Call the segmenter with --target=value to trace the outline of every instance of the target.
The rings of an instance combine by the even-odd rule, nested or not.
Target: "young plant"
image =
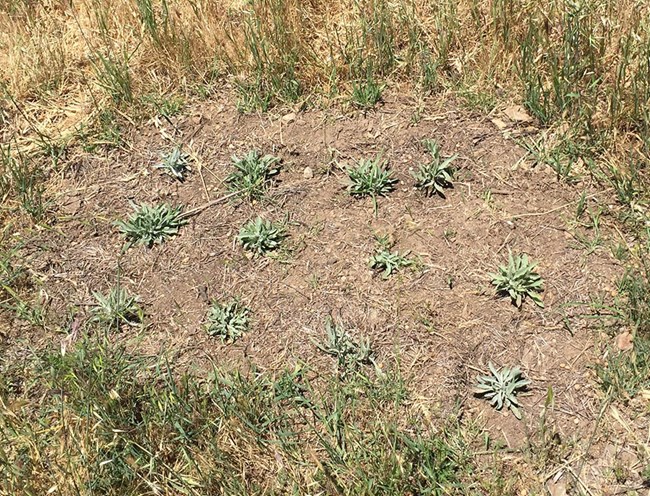
[[[453,161],[457,158],[457,154],[442,160],[440,153],[440,146],[435,142],[431,140],[425,140],[424,144],[431,156],[431,160],[425,164],[421,164],[418,169],[413,175],[416,182],[414,186],[424,192],[427,197],[437,193],[444,198],[444,189],[453,187],[452,183],[454,171],[451,165]]]
[[[249,328],[249,309],[241,304],[237,298],[227,303],[213,302],[207,316],[207,331],[209,335],[221,337],[222,341],[232,343],[242,336]]]
[[[356,167],[348,168],[347,172],[349,177],[348,192],[355,197],[361,197],[370,196],[373,201],[374,210],[376,215],[377,209],[377,196],[385,196],[394,189],[394,185],[397,181],[393,176],[392,171],[384,167],[384,163],[378,156],[374,159],[362,159]]]
[[[390,244],[386,237],[378,237],[378,246],[369,261],[370,268],[383,271],[382,278],[386,279],[395,272],[402,268],[408,267],[414,264],[414,261],[408,258],[410,251],[401,254],[397,251],[393,252],[390,251]]]
[[[134,245],[144,245],[150,248],[154,243],[160,244],[178,233],[180,227],[186,223],[181,214],[181,207],[172,207],[166,204],[155,206],[151,206],[144,204],[139,206],[132,204],[135,211],[126,221],[118,221],[115,223],[127,240],[126,248]]]
[[[142,322],[143,316],[143,311],[138,304],[139,298],[131,294],[123,287],[119,286],[115,286],[105,295],[99,292],[92,292],[97,304],[91,311],[91,321],[119,329],[120,324],[134,325]]]
[[[530,297],[538,306],[543,307],[544,305],[539,292],[542,290],[543,280],[534,270],[537,265],[536,263],[529,262],[527,255],[525,254],[514,257],[510,251],[507,266],[500,266],[498,273],[490,275],[492,279],[492,283],[496,288],[498,294],[503,295],[509,295],[516,306],[520,307],[525,296]]]
[[[334,323],[332,319],[328,318],[326,322],[326,338],[324,342],[320,343],[313,342],[320,351],[337,358],[337,368],[340,374],[344,376],[349,372],[358,369],[362,364],[374,363],[373,354],[368,339],[357,342],[340,326]]]
[[[235,170],[227,176],[226,181],[230,190],[249,200],[259,199],[263,197],[271,182],[273,176],[279,173],[279,167],[276,165],[280,162],[280,158],[269,155],[261,156],[258,151],[252,150],[241,159],[233,155],[232,160]]]
[[[240,231],[238,237],[238,241],[246,249],[258,255],[263,255],[280,247],[281,243],[286,236],[285,228],[281,225],[258,217],[248,222]]]
[[[366,78],[361,80],[352,82],[352,100],[353,104],[362,109],[367,110],[372,108],[381,101],[384,88],[384,86],[377,83],[372,75],[368,75]]]
[[[177,146],[169,153],[163,155],[162,162],[154,166],[155,168],[159,169],[182,182],[185,178],[185,174],[188,170],[189,161],[190,159],[189,154],[183,152],[181,146]]]
[[[518,391],[530,384],[532,382],[523,378],[520,369],[516,366],[511,368],[507,367],[497,370],[490,362],[488,365],[491,375],[485,375],[476,377],[478,382],[474,389],[474,393],[487,399],[490,400],[490,404],[498,410],[501,410],[504,406],[512,411],[517,419],[521,419],[520,405],[517,395]]]

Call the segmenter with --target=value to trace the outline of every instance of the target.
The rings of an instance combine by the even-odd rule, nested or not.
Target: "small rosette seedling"
[[[497,273],[491,275],[492,283],[496,288],[498,295],[508,295],[516,306],[520,307],[523,301],[524,297],[528,296],[540,307],[544,306],[539,292],[542,291],[543,281],[541,277],[535,271],[537,264],[530,262],[526,254],[520,255],[514,257],[510,251],[507,266],[500,266]]]
[[[498,370],[494,367],[492,363],[487,364],[492,375],[477,376],[477,384],[474,388],[474,394],[481,396],[489,401],[492,406],[498,410],[500,410],[504,407],[511,410],[517,419],[521,419],[521,405],[517,397],[517,393],[532,382],[523,378],[519,367],[504,367]]]

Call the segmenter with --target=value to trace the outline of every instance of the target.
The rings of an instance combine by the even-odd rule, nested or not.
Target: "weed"
[[[186,223],[186,220],[182,218],[181,213],[182,207],[172,207],[166,204],[154,206],[143,204],[138,206],[134,204],[132,206],[135,211],[126,221],[118,221],[115,223],[127,240],[126,249],[133,245],[143,245],[150,248],[153,244],[161,244],[169,238],[178,234],[180,227]]]
[[[26,157],[19,153],[14,155],[9,146],[0,146],[0,164],[10,174],[5,178],[6,184],[2,187],[7,190],[5,194],[8,194],[12,188],[20,203],[20,208],[37,222],[42,220],[47,210],[47,204],[43,198],[44,190],[44,182],[43,173],[40,167],[34,162],[29,161]]]
[[[523,378],[519,367],[504,367],[498,370],[490,362],[488,365],[491,375],[483,375],[477,377],[477,384],[474,389],[474,393],[487,399],[490,400],[490,404],[498,410],[501,410],[504,406],[512,411],[517,419],[521,419],[521,405],[517,397],[518,391],[524,388],[532,382]]]
[[[386,168],[384,163],[379,156],[374,159],[362,159],[356,167],[347,169],[349,180],[348,190],[351,196],[362,197],[369,196],[372,198],[375,215],[377,212],[377,196],[385,196],[394,189],[394,184],[398,181],[393,176],[392,171]]]
[[[444,198],[444,189],[453,187],[452,183],[454,172],[451,165],[457,157],[457,154],[443,160],[440,155],[440,146],[435,142],[431,140],[425,140],[424,144],[431,156],[431,160],[425,164],[421,164],[416,172],[413,173],[416,183],[416,187],[424,192],[426,196],[430,196],[436,193]]]
[[[221,337],[222,341],[232,343],[242,336],[249,328],[249,315],[250,311],[247,307],[243,306],[239,300],[235,299],[227,303],[213,302],[207,316],[207,331],[209,335]]]
[[[238,236],[238,240],[246,250],[252,251],[256,255],[264,255],[271,251],[277,250],[286,236],[286,232],[284,226],[264,219],[258,216],[256,219],[250,221],[244,226],[241,229]]]
[[[141,98],[143,102],[153,107],[158,113],[160,115],[164,117],[169,118],[179,114],[183,109],[185,103],[183,98],[178,96],[166,96],[146,95]]]
[[[426,494],[437,496],[455,493],[458,489],[480,481],[465,438],[471,433],[456,422],[425,423],[421,414],[404,404],[402,380],[390,370],[375,378],[358,373],[342,381],[338,374],[323,373],[313,383],[304,366],[267,373],[252,367],[248,373],[216,365],[210,373],[199,376],[179,371],[187,368],[165,355],[149,356],[132,353],[130,343],[90,337],[81,338],[63,356],[58,349],[48,349],[14,363],[0,362],[0,395],[7,414],[0,417],[0,433],[4,457],[0,467],[0,490],[5,494],[44,494],[54,485],[61,494],[110,495],[154,493],[167,494],[198,494],[207,491],[235,496],[262,494],[317,494]],[[241,466],[269,466],[281,459],[285,469],[270,479],[267,472],[241,472]]]
[[[118,285],[114,287],[105,295],[99,292],[92,292],[97,303],[91,312],[92,315],[91,320],[101,325],[116,329],[119,329],[121,324],[131,325],[141,323],[143,319],[143,309],[138,305],[139,298],[129,293],[126,288]]]
[[[375,252],[372,256],[369,261],[370,268],[384,271],[382,276],[385,280],[394,272],[413,265],[414,261],[408,258],[410,251],[401,254],[397,251],[393,252],[390,251],[390,244],[386,237],[378,237],[378,246]]]
[[[543,307],[543,302],[539,293],[542,289],[543,281],[539,275],[534,270],[537,264],[529,262],[527,254],[514,256],[509,251],[508,266],[499,266],[499,272],[491,275],[492,283],[496,288],[498,294],[505,295],[509,295],[515,305],[520,307],[525,296],[530,297],[538,306]]]
[[[628,269],[618,283],[618,293],[622,296],[623,300],[619,306],[620,306],[624,320],[634,326],[636,333],[645,338],[650,338],[650,284],[648,276],[650,273],[645,259],[640,260],[640,269]]]
[[[650,388],[650,339],[637,334],[633,341],[634,348],[628,352],[621,352],[617,350],[610,350],[607,356],[606,363],[595,368],[602,388],[617,398],[627,402],[641,392]]]
[[[252,150],[242,158],[232,156],[232,162],[235,170],[230,174],[226,178],[230,191],[236,192],[242,197],[252,200],[257,200],[263,197],[269,187],[273,177],[279,173],[279,166],[280,158],[269,155],[261,156],[258,151]]]
[[[337,359],[337,369],[342,376],[346,376],[347,374],[356,370],[362,365],[372,363],[374,363],[373,353],[368,340],[355,341],[345,330],[342,326],[334,323],[332,318],[328,318],[326,322],[326,338],[324,342],[315,344],[319,350]]]
[[[96,73],[97,81],[111,97],[116,104],[131,103],[134,101],[133,94],[133,82],[129,65],[131,56],[124,52],[121,57],[115,57],[110,53],[103,54],[100,52],[96,52],[95,57],[91,60]]]
[[[384,86],[377,83],[371,72],[366,77],[366,78],[352,82],[352,94],[351,98],[353,103],[358,107],[365,110],[372,108],[381,101]]]
[[[188,170],[189,161],[190,159],[189,154],[183,152],[181,146],[175,146],[171,152],[163,155],[162,162],[154,166],[155,168],[163,170],[166,173],[182,182],[185,178],[185,174]]]

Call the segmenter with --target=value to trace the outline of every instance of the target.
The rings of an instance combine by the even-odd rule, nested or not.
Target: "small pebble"
[[[314,176],[313,170],[309,167],[306,167],[303,172],[303,177],[306,179],[312,179]]]

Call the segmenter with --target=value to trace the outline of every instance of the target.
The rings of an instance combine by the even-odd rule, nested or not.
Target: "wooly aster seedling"
[[[182,216],[181,211],[183,207],[172,207],[166,204],[152,206],[144,204],[139,205],[132,204],[135,212],[125,221],[118,221],[115,223],[127,240],[126,248],[134,245],[143,245],[150,248],[153,244],[161,244],[169,238],[178,234],[180,227],[187,222]]]
[[[499,272],[491,275],[492,283],[496,288],[498,294],[503,295],[509,295],[512,301],[517,307],[521,306],[524,297],[528,296],[540,307],[544,306],[543,302],[539,293],[542,290],[543,280],[534,270],[537,265],[536,263],[530,262],[526,254],[514,256],[510,251],[507,266],[499,266]]]
[[[236,298],[227,303],[213,302],[207,316],[207,331],[209,335],[221,337],[222,341],[232,343],[242,336],[249,328],[249,316],[250,310],[246,307]]]
[[[504,367],[498,370],[490,362],[488,365],[491,375],[485,375],[477,377],[477,384],[474,389],[474,393],[489,400],[491,405],[500,411],[504,406],[512,411],[517,419],[521,419],[521,405],[517,397],[518,391],[524,388],[532,382],[523,378],[519,367]]]
[[[440,153],[440,146],[435,142],[431,140],[425,140],[424,144],[431,156],[431,160],[425,164],[421,164],[416,172],[413,173],[415,181],[416,188],[422,190],[426,196],[431,196],[436,193],[444,198],[444,189],[453,187],[452,183],[454,171],[451,165],[453,161],[457,158],[457,154],[442,160]]]
[[[154,166],[155,168],[160,169],[167,174],[182,182],[185,178],[185,175],[188,171],[190,158],[189,154],[183,152],[181,146],[177,146],[170,152],[163,155],[162,162]]]
[[[92,292],[97,304],[91,311],[91,321],[104,325],[119,328],[120,324],[127,324],[131,325],[141,323],[143,318],[143,311],[138,304],[139,297],[130,294],[125,287],[115,286],[105,295],[99,292]]]
[[[261,156],[257,150],[251,150],[248,154],[241,158],[233,155],[232,162],[235,170],[227,176],[226,181],[230,190],[249,200],[254,200],[262,198],[269,187],[273,177],[279,173],[279,166],[280,158],[269,155]]]
[[[355,197],[364,197],[369,196],[372,198],[375,214],[377,211],[377,196],[385,196],[393,190],[397,181],[393,176],[392,171],[384,166],[386,165],[379,156],[374,159],[364,159],[360,160],[356,167],[351,167],[347,169],[349,179],[348,184],[348,190],[350,194]]]
[[[394,273],[402,268],[412,266],[415,262],[408,258],[410,251],[404,253],[394,252],[390,252],[391,244],[387,236],[376,236],[378,246],[368,262],[372,269],[383,271],[382,277],[386,279]]]
[[[258,216],[256,219],[250,221],[245,225],[241,229],[238,236],[239,243],[247,250],[252,252],[257,255],[264,255],[271,251],[277,250],[287,235],[283,225],[266,220]]]

